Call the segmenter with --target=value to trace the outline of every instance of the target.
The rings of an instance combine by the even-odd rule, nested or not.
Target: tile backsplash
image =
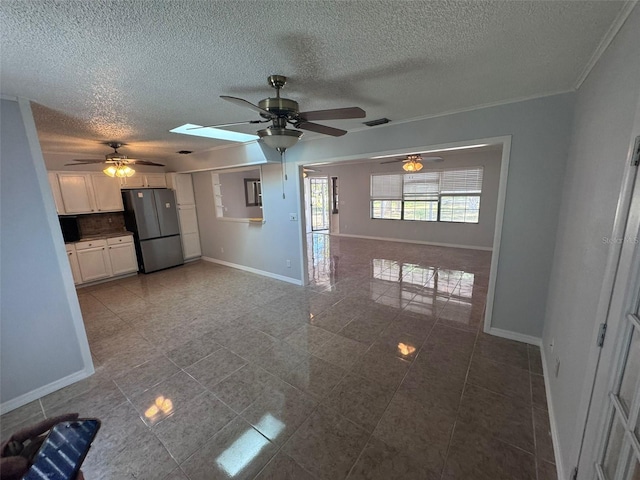
[[[83,215],[78,216],[78,222],[81,236],[88,236],[92,235],[116,233],[126,231],[124,216],[124,212],[115,212],[111,213],[106,213]]]

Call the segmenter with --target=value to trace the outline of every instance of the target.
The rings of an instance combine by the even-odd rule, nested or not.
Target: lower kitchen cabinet
[[[92,241],[79,242],[75,244],[79,266],[83,283],[89,282],[106,278],[111,277],[111,268],[109,256],[107,249],[107,244],[106,240],[96,240]]]
[[[75,248],[75,260],[78,266],[80,281],[75,283],[87,283],[138,271],[137,259],[132,236],[128,235],[112,238],[78,242],[74,245],[67,246],[69,253],[69,247]],[[73,255],[69,255],[71,264],[72,272],[74,267],[72,259]],[[74,281],[76,280],[74,273]]]
[[[112,275],[120,275],[128,273],[136,272],[138,269],[137,259],[134,245],[132,241],[132,237],[128,236],[129,237],[119,237],[107,240],[108,246],[108,251],[111,265]]]
[[[74,283],[75,285],[82,283],[82,279],[79,264],[75,247],[73,244],[66,244],[65,246],[73,277]]]

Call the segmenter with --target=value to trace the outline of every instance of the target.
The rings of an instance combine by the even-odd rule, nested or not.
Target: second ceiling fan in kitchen
[[[116,142],[104,142],[104,144],[112,148],[114,152],[105,155],[105,160],[91,159],[74,159],[74,163],[64,164],[67,166],[103,163],[109,165],[102,171],[107,175],[114,177],[131,177],[136,172],[130,165],[143,165],[164,167],[164,165],[154,162],[132,158],[118,152],[118,149],[127,144]]]

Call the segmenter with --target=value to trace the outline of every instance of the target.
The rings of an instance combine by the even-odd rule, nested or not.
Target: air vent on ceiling
[[[385,117],[386,118],[382,118],[365,122],[364,123],[363,121],[364,125],[371,127],[388,123],[391,121],[389,119]]]
[[[181,150],[177,152],[178,154],[187,155],[192,153],[192,151],[186,150]]]

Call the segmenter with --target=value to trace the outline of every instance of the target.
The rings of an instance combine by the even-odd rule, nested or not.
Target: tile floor
[[[309,244],[309,286],[304,288],[202,261],[161,272],[129,278],[78,290],[97,374],[1,417],[3,439],[17,428],[60,413],[74,411],[103,420],[103,426],[83,466],[86,479],[247,479],[298,480],[383,479],[547,480],[556,478],[539,349],[483,334],[481,330],[491,255],[486,252],[312,235]]]

